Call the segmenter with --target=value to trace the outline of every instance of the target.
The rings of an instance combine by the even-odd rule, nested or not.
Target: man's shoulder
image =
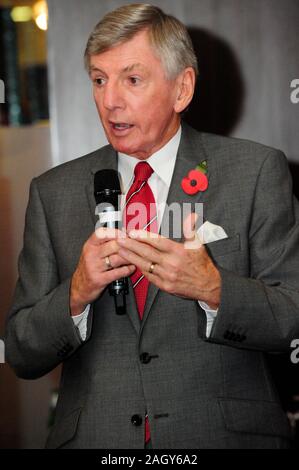
[[[219,135],[205,132],[200,132],[188,126],[184,126],[187,136],[197,145],[202,145],[208,158],[220,159],[222,162],[227,161],[227,163],[248,162],[248,157],[252,162],[261,163],[269,157],[283,156],[283,153],[279,150],[264,144],[246,139]]]
[[[202,142],[209,151],[213,150],[219,152],[223,152],[232,151],[236,154],[247,157],[256,155],[260,157],[264,155],[265,156],[277,152],[281,151],[267,145],[250,140],[242,138],[222,136],[216,135],[215,134],[201,133]]]
[[[100,165],[101,160],[108,154],[113,154],[114,151],[110,145],[106,145],[92,152],[78,158],[66,162],[56,166],[45,172],[36,178],[37,183],[41,185],[63,184],[65,182],[70,179],[75,179],[78,183],[88,177],[92,168],[97,164]]]
[[[242,175],[251,175],[253,181],[257,178],[265,165],[272,167],[276,167],[278,171],[284,171],[288,164],[286,157],[282,151],[266,145],[256,142],[250,140],[233,137],[229,137],[198,131],[189,126],[184,125],[184,152],[188,157],[189,150],[191,154],[204,156],[208,162],[208,166],[215,169],[220,174],[228,172],[232,178],[232,173],[237,179]]]

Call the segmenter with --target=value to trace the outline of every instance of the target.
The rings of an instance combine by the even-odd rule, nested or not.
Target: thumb
[[[198,214],[194,213],[190,213],[186,218],[184,221],[183,226],[183,233],[185,241],[184,243],[184,247],[187,248],[191,249],[195,249],[199,248],[202,244],[199,238],[195,229],[196,223],[198,219]]]
[[[195,235],[195,227],[198,217],[199,216],[195,213],[191,213],[190,212],[184,221],[183,226],[183,233],[185,240],[191,241],[194,239]]]

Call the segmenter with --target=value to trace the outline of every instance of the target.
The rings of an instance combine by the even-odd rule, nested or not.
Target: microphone
[[[121,193],[119,178],[117,170],[108,169],[95,172],[94,181],[94,193],[96,204],[95,214],[99,216],[99,220],[96,225],[96,229],[100,227],[106,227],[116,229],[121,229],[121,213],[119,210],[119,204]],[[114,299],[115,307],[117,315],[122,315],[126,313],[126,296],[128,293],[128,278],[122,278],[114,281],[109,286],[109,293]]]

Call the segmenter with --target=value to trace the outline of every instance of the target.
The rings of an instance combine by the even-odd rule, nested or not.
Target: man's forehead
[[[147,70],[151,67],[156,67],[160,61],[148,37],[148,32],[145,30],[135,34],[132,38],[113,45],[109,48],[98,54],[92,55],[90,57],[90,64],[89,71],[91,72],[97,69],[103,70],[105,67],[114,69],[118,71],[122,71],[126,72],[135,69],[143,69]]]

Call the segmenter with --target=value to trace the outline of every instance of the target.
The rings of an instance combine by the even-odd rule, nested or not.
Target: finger
[[[107,285],[114,281],[122,278],[125,277],[131,276],[134,272],[136,268],[134,265],[126,265],[128,266],[124,266],[104,272],[102,275],[102,280],[105,285]]]
[[[122,252],[122,256],[126,259],[128,263],[133,264],[149,279],[149,275],[153,275],[156,277],[160,277],[161,279],[165,279],[167,275],[167,271],[160,264],[150,261],[139,256],[133,252],[122,248],[120,251]],[[153,263],[153,270],[150,274],[150,269]]]
[[[190,213],[186,218],[183,223],[183,233],[185,240],[193,241],[195,236],[195,226],[198,218],[198,214],[194,213]]]
[[[166,275],[167,273],[164,268],[160,264],[152,263],[148,263],[147,271],[146,269],[143,273],[151,283],[154,279],[157,283],[157,278],[161,279],[160,280],[160,281],[166,278]],[[150,271],[151,267],[153,269]],[[153,268],[152,266],[153,264]]]
[[[148,272],[144,273],[149,282],[153,284],[161,290],[166,291],[164,284],[163,277],[158,275],[159,266],[155,266],[153,274]]]
[[[202,246],[202,242],[197,233],[196,228],[195,230],[197,219],[198,221],[198,214],[194,213],[190,213],[186,218],[183,224],[183,232],[185,241],[184,242],[184,247],[188,249],[198,249]]]
[[[101,261],[102,271],[106,271],[108,270],[117,268],[122,266],[126,266],[128,265],[128,261],[120,256],[118,255],[110,255],[100,260]],[[111,267],[108,266],[108,262],[106,262],[106,259],[109,258],[110,263]]]
[[[175,249],[175,247],[176,243],[169,239],[160,235],[155,233],[142,230],[134,230],[130,232],[129,233],[129,237],[133,239],[139,240],[153,247],[162,252],[166,252],[168,253],[173,250]]]
[[[112,241],[108,241],[102,245],[100,247],[98,252],[101,257],[104,258],[107,256],[110,256],[114,254],[117,254],[119,250],[119,246],[116,240],[110,240]]]
[[[150,260],[152,262],[158,263],[163,263],[163,253],[145,243],[140,242],[139,240],[135,240],[128,237],[128,238],[120,240],[118,243],[118,245],[125,248],[138,255],[142,258],[146,260]]]
[[[106,228],[100,227],[102,228],[97,229],[91,236],[89,240],[91,244],[98,246],[108,241],[115,240],[119,238],[127,237],[126,236],[125,232],[122,231],[117,229]]]
[[[147,262],[142,258],[135,253],[131,251],[124,248],[120,248],[119,255],[127,261],[127,264],[136,266],[142,271],[143,271],[147,268],[145,268],[145,263],[148,267],[149,262]]]

